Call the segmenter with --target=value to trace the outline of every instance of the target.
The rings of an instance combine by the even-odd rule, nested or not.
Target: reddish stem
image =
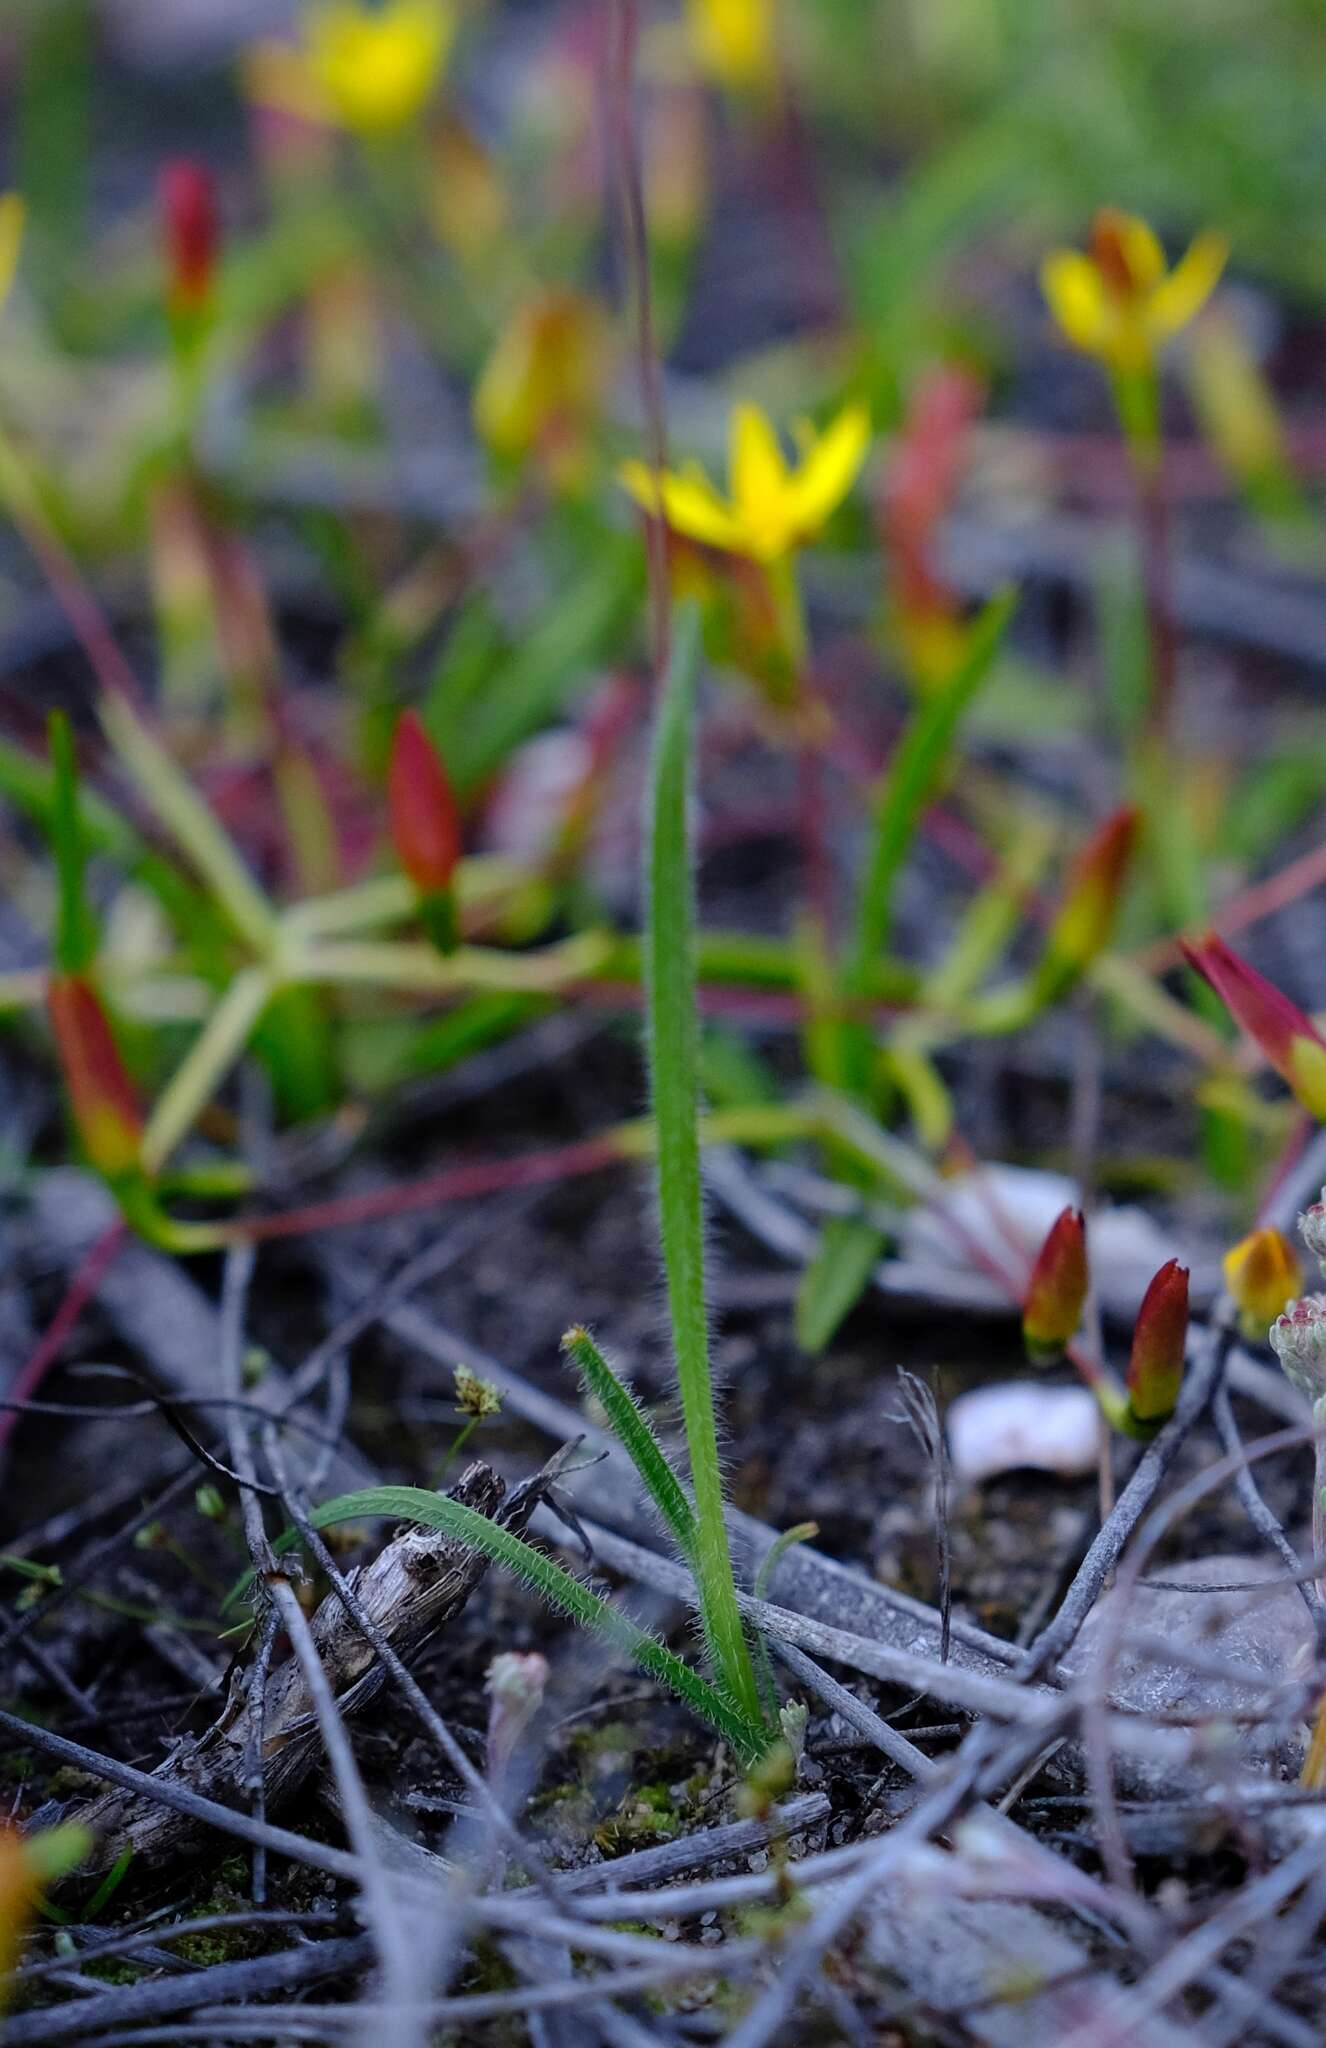
[[[608,33],[606,94],[624,234],[627,276],[635,317],[637,366],[650,466],[660,477],[667,465],[667,440],[661,376],[655,343],[649,255],[637,114],[635,74],[639,26],[637,0],[612,0]],[[670,610],[666,527],[660,512],[644,513],[653,632],[653,659],[656,686],[661,687],[670,656]]]
[[[1140,559],[1152,665],[1152,694],[1149,709],[1149,730],[1167,747],[1174,741],[1178,642],[1173,602],[1171,533],[1163,447],[1150,465],[1138,469],[1138,511]]]
[[[48,1369],[53,1365],[128,1235],[128,1224],[120,1217],[91,1245],[73,1276],[50,1324],[19,1372],[6,1398],[17,1405],[33,1398]],[[0,1413],[0,1454],[4,1450],[21,1415],[17,1406]]]
[[[765,989],[741,983],[728,984],[711,982],[698,985],[697,1000],[701,1014],[740,1019],[747,1024],[798,1030],[811,1012],[804,996],[788,991]],[[564,992],[570,998],[593,1006],[639,1010],[643,1005],[643,991],[637,982],[622,980],[600,980],[576,984]],[[817,1019],[886,1023],[916,1006],[905,1001],[847,1001],[814,1007]]]
[[[56,532],[36,505],[25,500],[21,491],[12,496],[7,510],[45,576],[102,689],[127,701],[141,715],[146,713],[146,700],[140,684],[127,660],[94,593]]]
[[[224,1233],[231,1242],[257,1242],[307,1235],[319,1230],[341,1228],[459,1200],[466,1200],[525,1187],[558,1182],[622,1163],[629,1155],[615,1138],[601,1137],[506,1159],[482,1161],[451,1167],[412,1183],[339,1198],[266,1217],[239,1220]]]
[[[1322,844],[1258,883],[1231,896],[1226,903],[1209,921],[1210,928],[1225,938],[1239,932],[1295,902],[1326,879],[1326,843]],[[1179,965],[1182,956],[1178,938],[1162,938],[1137,951],[1132,957],[1137,965],[1158,976]]]

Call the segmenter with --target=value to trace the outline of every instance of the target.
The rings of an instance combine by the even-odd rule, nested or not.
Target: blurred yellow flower
[[[442,76],[457,26],[452,0],[387,0],[379,7],[358,4],[358,0],[325,0],[306,9],[302,50],[268,40],[253,46],[245,60],[245,85],[253,99],[303,120],[337,124],[364,136],[385,135],[402,129],[419,116]]]
[[[93,1841],[87,1830],[76,1824],[63,1824],[25,1836],[9,1824],[0,1821],[0,2017],[6,2007],[10,1976],[18,1959],[23,1935],[43,1887],[75,1868],[89,1854]]]
[[[1127,373],[1146,369],[1161,347],[1191,321],[1213,292],[1229,255],[1226,240],[1212,230],[1199,235],[1173,269],[1168,268],[1159,240],[1145,220],[1108,207],[1094,216],[1089,252],[1062,250],[1050,253],[1041,266],[1041,284],[1050,309],[1066,338],[1076,347],[1101,358],[1113,371]]]
[[[725,500],[696,463],[676,472],[657,473],[638,461],[627,462],[620,471],[621,482],[647,511],[660,514],[676,532],[702,544],[771,564],[813,538],[848,494],[862,467],[871,437],[867,410],[859,404],[847,404],[821,435],[807,422],[799,422],[795,431],[801,460],[788,465],[771,422],[759,408],[746,403],[733,409],[729,449],[729,499]]]
[[[14,192],[0,193],[0,305],[7,296],[16,270],[25,219],[25,205],[20,195]]]
[[[1303,1268],[1291,1244],[1279,1230],[1269,1226],[1255,1229],[1224,1256],[1222,1267],[1225,1284],[1238,1309],[1242,1331],[1250,1340],[1264,1342],[1270,1325],[1303,1290]]]
[[[609,367],[610,333],[602,310],[581,295],[555,289],[539,294],[520,307],[502,330],[475,387],[473,409],[477,432],[497,457],[513,461],[537,450],[548,460],[555,479],[573,484],[583,467],[585,433],[599,402]]]
[[[723,87],[735,91],[767,89],[776,74],[776,52],[774,30],[774,0],[687,0],[687,20],[692,49],[699,68]]]

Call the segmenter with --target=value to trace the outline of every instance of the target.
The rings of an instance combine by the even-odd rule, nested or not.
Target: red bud
[[[889,470],[881,508],[881,523],[901,607],[912,614],[928,614],[949,609],[949,599],[935,576],[930,559],[935,530],[952,497],[962,467],[969,428],[979,408],[982,394],[980,385],[965,369],[945,364],[927,373],[912,395]]]
[[[1302,1106],[1320,1121],[1326,1122],[1326,1043],[1308,1016],[1213,933],[1199,947],[1180,942],[1187,962],[1211,984],[1241,1028],[1252,1038],[1272,1067],[1284,1078]]]
[[[1050,1229],[1034,1265],[1025,1300],[1023,1318],[1024,1341],[1033,1360],[1048,1360],[1060,1355],[1079,1326],[1088,1287],[1088,1272],[1084,1220],[1080,1210],[1065,1208]]]
[[[1169,1417],[1177,1401],[1182,1378],[1189,1311],[1189,1272],[1175,1260],[1171,1260],[1156,1273],[1145,1294],[1136,1320],[1127,1379],[1128,1403],[1131,1419],[1145,1429],[1153,1429]]]
[[[91,984],[83,976],[53,975],[48,988],[48,1007],[75,1125],[90,1164],[107,1179],[116,1179],[138,1167],[142,1122],[134,1089],[115,1042],[106,1014]]]
[[[160,175],[159,188],[168,272],[168,299],[173,313],[196,313],[209,298],[214,277],[218,238],[214,182],[210,172],[195,159],[181,158],[167,162]]]
[[[393,743],[388,776],[389,813],[392,837],[401,866],[419,891],[429,930],[444,951],[455,945],[453,878],[460,854],[460,820],[456,800],[442,763],[416,712],[408,710],[399,718]]]
[[[392,836],[402,867],[422,892],[441,890],[450,887],[460,852],[460,826],[456,800],[441,760],[416,712],[407,710],[398,721],[390,759],[388,787]]]
[[[1109,816],[1077,854],[1067,879],[1059,910],[1054,917],[1036,978],[1036,993],[1040,1003],[1055,1001],[1069,990],[1112,938],[1141,816],[1135,808],[1124,805]]]

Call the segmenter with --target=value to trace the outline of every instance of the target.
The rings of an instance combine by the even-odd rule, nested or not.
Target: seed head
[[[454,1384],[457,1412],[476,1420],[498,1414],[501,1408],[500,1392],[495,1383],[477,1376],[468,1366],[461,1364],[454,1368]]]

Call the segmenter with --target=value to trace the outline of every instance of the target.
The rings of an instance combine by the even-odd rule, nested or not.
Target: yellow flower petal
[[[870,416],[862,404],[850,404],[844,407],[821,436],[807,443],[805,457],[791,484],[787,503],[794,538],[807,538],[820,528],[848,495],[864,463],[871,436]]]
[[[662,515],[675,531],[702,544],[737,552],[745,552],[742,528],[702,472],[693,465],[680,475],[666,472],[662,478],[640,461],[627,461],[618,472],[620,482],[646,511]]]
[[[662,508],[655,472],[642,462],[633,459],[620,464],[617,474],[619,482],[646,512],[656,513]]]
[[[1153,229],[1143,218],[1112,209],[1110,215],[1134,289],[1140,294],[1148,293],[1164,279],[1166,267],[1162,246]]]
[[[306,23],[307,54],[316,79],[345,126],[365,134],[384,134],[402,128],[419,115],[433,91],[449,53],[456,26],[454,10],[445,0],[392,0],[381,8],[368,9],[351,0],[335,0],[311,10]]]
[[[663,511],[669,525],[678,532],[704,544],[735,552],[748,552],[748,540],[743,523],[723,501],[698,467],[678,476],[665,475],[662,482]]]
[[[1146,309],[1146,323],[1153,337],[1159,340],[1168,339],[1189,323],[1214,291],[1228,257],[1228,246],[1223,236],[1212,230],[1197,236],[1183,257],[1151,294]]]
[[[1089,258],[1077,251],[1063,250],[1048,255],[1041,264],[1040,279],[1043,293],[1053,317],[1068,340],[1075,346],[1087,352],[1098,353],[1106,346],[1111,325],[1104,287],[1099,271]]]
[[[729,440],[729,482],[735,515],[759,525],[766,522],[787,488],[788,470],[775,432],[767,416],[756,406],[742,403],[733,410]]]
[[[25,218],[25,206],[22,197],[13,191],[0,195],[0,305],[6,298],[16,271]]]

